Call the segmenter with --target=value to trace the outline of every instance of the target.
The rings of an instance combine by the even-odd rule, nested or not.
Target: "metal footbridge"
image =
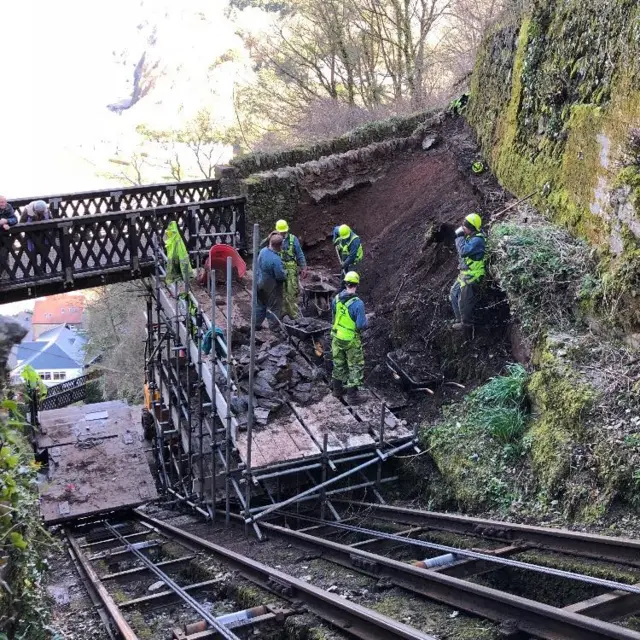
[[[244,249],[246,240],[245,197],[220,198],[220,184],[216,179],[168,184],[161,184],[24,199],[12,201],[18,215],[31,200],[42,199],[48,203],[52,216],[51,220],[26,224],[18,224],[0,233],[0,303],[4,303],[131,280],[152,275],[154,268],[154,238],[161,241],[168,224],[174,220],[178,223],[190,251],[196,252],[214,242],[231,244]]]

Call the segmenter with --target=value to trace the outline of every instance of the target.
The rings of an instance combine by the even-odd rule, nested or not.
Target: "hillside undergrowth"
[[[35,462],[32,451],[25,434],[26,426],[18,411],[17,403],[4,399],[0,404],[0,640],[7,638],[18,640],[43,640],[53,637],[48,626],[50,613],[46,594],[42,582],[47,566],[44,556],[50,540],[41,523],[36,480],[39,464]]]
[[[442,420],[423,432],[424,441],[457,507],[467,510],[489,510],[525,517],[560,519],[565,522],[604,522],[615,507],[632,514],[640,505],[640,365],[639,352],[619,339],[624,333],[616,321],[616,297],[608,295],[604,271],[587,244],[539,217],[529,209],[491,230],[489,245],[490,274],[509,300],[513,320],[519,324],[533,354],[526,368],[511,365],[504,375],[493,379],[464,398],[463,402],[444,408]]]

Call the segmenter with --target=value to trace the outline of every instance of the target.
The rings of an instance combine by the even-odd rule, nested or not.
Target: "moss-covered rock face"
[[[640,189],[637,129],[640,125],[640,5],[634,0],[602,0],[586,3],[579,0],[538,0],[517,30],[511,25],[497,29],[488,36],[480,52],[472,81],[472,94],[468,115],[495,173],[507,189],[521,196],[536,192],[533,202],[541,210],[594,244],[609,258],[605,266],[615,277],[627,305],[620,312],[620,322],[628,332],[638,332],[638,298],[627,295],[633,288],[638,275],[623,269],[630,259],[636,259],[640,238]]]
[[[586,384],[580,381],[570,367],[554,356],[553,346],[546,346],[538,360],[539,370],[532,375],[528,385],[528,391],[532,404],[535,418],[529,432],[531,447],[531,459],[541,490],[550,496],[555,496],[570,472],[573,445],[584,437],[584,419],[594,399],[594,391]]]

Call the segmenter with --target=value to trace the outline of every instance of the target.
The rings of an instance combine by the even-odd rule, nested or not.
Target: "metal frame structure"
[[[93,287],[152,275],[154,271],[154,238],[162,236],[171,221],[176,221],[182,229],[190,251],[198,254],[205,244],[209,245],[208,236],[215,236],[215,242],[231,244],[241,249],[245,247],[245,197],[235,197],[160,206],[154,208],[88,215],[17,225],[0,234],[0,292],[4,303],[76,289]]]
[[[91,380],[96,378],[96,375],[90,373],[59,383],[48,388],[47,396],[42,400],[37,403],[37,410],[41,411],[61,408],[85,399],[87,388],[87,383]]]
[[[25,206],[35,200],[44,200],[48,205],[53,218],[82,216],[119,211],[154,208],[159,206],[183,204],[198,201],[204,201],[218,198],[220,193],[220,181],[211,179],[181,182],[144,185],[105,190],[100,190],[57,195],[23,198],[10,201],[19,214]]]
[[[335,519],[340,520],[338,512],[331,503],[331,497],[358,489],[370,490],[374,498],[381,499],[378,489],[385,483],[396,479],[383,477],[383,463],[402,451],[417,449],[417,432],[392,442],[384,433],[385,408],[382,404],[381,426],[373,444],[337,451],[328,451],[326,435],[321,446],[318,442],[317,454],[265,466],[256,466],[252,460],[252,431],[254,423],[253,388],[255,365],[255,330],[251,330],[246,450],[239,451],[237,440],[239,429],[232,407],[232,395],[235,390],[231,366],[232,356],[228,341],[216,336],[214,323],[216,316],[216,282],[213,270],[210,291],[210,309],[204,309],[190,290],[188,279],[172,290],[163,283],[166,258],[156,243],[156,271],[147,302],[147,346],[146,377],[155,429],[154,450],[163,491],[189,505],[206,517],[215,519],[216,511],[224,505],[225,520],[229,524],[232,508],[242,514],[247,529],[250,525],[261,540],[262,534],[258,523],[274,511],[310,500],[319,500],[323,514],[327,509]],[[232,336],[233,279],[231,261],[228,257],[226,268],[226,336]],[[205,334],[210,328],[220,355],[216,355],[211,367],[203,363],[202,343]],[[252,327],[257,305],[257,288],[255,280],[252,287]],[[254,261],[258,252],[259,230],[256,224],[253,230]],[[372,478],[366,475],[367,470],[373,471]]]

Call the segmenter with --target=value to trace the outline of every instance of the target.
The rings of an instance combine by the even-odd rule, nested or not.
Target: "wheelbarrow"
[[[238,278],[242,279],[245,276],[247,268],[245,262],[239,254],[232,246],[223,244],[214,245],[210,248],[209,255],[205,264],[205,270],[214,269],[225,273],[227,260],[228,256],[232,258],[232,266],[236,271]]]
[[[304,281],[301,283],[302,299],[302,303],[304,307],[315,309],[316,313],[320,317],[330,312],[331,306],[331,302],[337,293],[337,288],[325,280],[317,280],[315,281]]]
[[[283,321],[283,326],[288,334],[299,339],[310,339],[315,340],[331,329],[331,323],[317,319],[313,319],[305,324],[305,319],[303,318],[297,321]]]
[[[406,390],[425,391],[433,394],[432,387],[443,384],[445,379],[441,374],[433,374],[427,379],[418,381],[413,378],[402,366],[393,355],[393,351],[386,354],[386,362],[387,366],[391,371],[394,376]]]
[[[331,324],[316,318],[301,318],[296,321],[284,320],[281,325],[289,337],[289,341],[294,344],[293,339],[298,338],[298,349],[303,342],[310,342],[313,348],[306,354],[315,365],[320,366],[326,363],[327,352],[325,346],[325,341],[322,339],[323,335],[329,332],[331,328]]]

